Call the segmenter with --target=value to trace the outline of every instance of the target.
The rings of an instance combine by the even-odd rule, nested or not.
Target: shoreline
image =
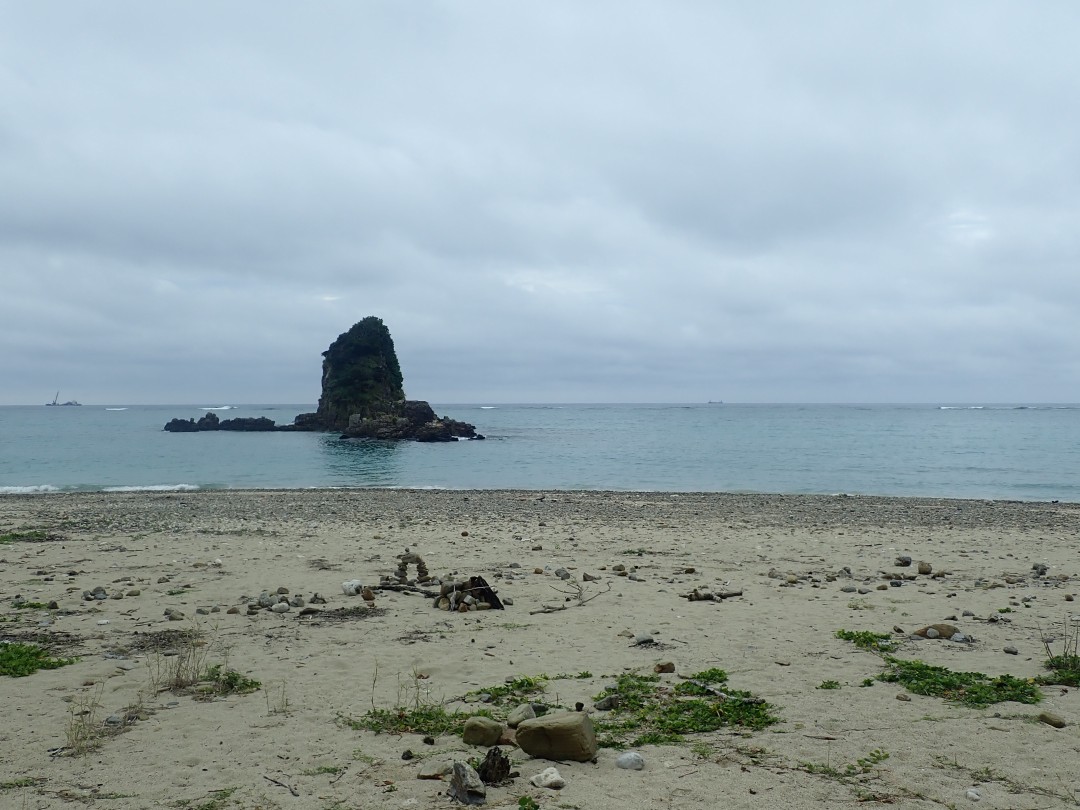
[[[614,767],[617,751],[601,747],[596,763],[553,763],[507,748],[520,778],[488,790],[488,807],[512,809],[527,795],[544,807],[713,808],[719,795],[732,808],[850,806],[869,795],[917,809],[966,803],[973,789],[984,807],[1037,808],[1075,806],[1080,690],[1046,686],[1038,706],[1007,702],[976,710],[875,680],[883,660],[835,637],[838,629],[892,634],[900,646],[896,656],[958,670],[1032,678],[1044,673],[1045,637],[1060,650],[1080,591],[1080,504],[861,496],[639,492],[345,489],[13,494],[0,498],[0,536],[41,531],[0,545],[0,638],[37,640],[78,663],[20,678],[1,677],[0,742],[13,755],[0,766],[0,803],[42,809],[109,795],[108,808],[219,804],[220,808],[450,808],[446,783],[416,778],[423,764],[442,758],[482,758],[485,752],[452,735],[377,734],[350,726],[369,712],[419,702],[468,711],[480,706],[461,697],[518,678],[541,678],[546,702],[573,707],[577,700],[599,722],[593,699],[622,672],[650,675],[659,663],[675,664],[659,681],[674,688],[686,675],[721,667],[735,690],[748,690],[774,706],[780,723],[754,733],[737,728],[688,735],[684,744],[637,746],[647,765],[640,773]],[[481,575],[510,603],[502,610],[451,615],[415,593],[376,590],[373,611],[341,588],[348,579],[376,587],[406,548],[421,554],[435,577]],[[153,683],[180,631],[196,627],[205,640],[208,659],[262,684],[260,692],[200,698],[159,690]],[[65,750],[75,708],[97,703],[100,721],[138,705],[142,713],[84,757]],[[281,587],[324,614],[246,612],[250,600]],[[947,621],[975,640],[969,644],[911,638],[914,629]],[[568,783],[558,792],[530,785],[529,778],[554,764]],[[742,593],[719,602],[690,602],[682,596],[694,589]],[[56,601],[56,610],[15,608],[15,596],[36,605]],[[1045,710],[1067,723],[1060,730],[1035,720]],[[579,605],[571,595],[575,581],[594,599]],[[104,588],[109,599],[86,601],[93,588]],[[924,560],[935,574],[915,573]]]

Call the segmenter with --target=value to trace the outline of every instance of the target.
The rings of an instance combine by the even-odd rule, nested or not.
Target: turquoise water
[[[860,494],[1080,501],[1080,406],[804,405],[434,405],[437,413],[473,423],[488,440],[445,444],[389,443],[341,440],[336,434],[290,433],[165,433],[161,428],[172,417],[199,417],[206,409],[178,406],[0,407],[0,493],[119,489],[392,487],[474,489],[576,489]],[[264,416],[284,425],[314,405],[238,406],[218,413],[222,418]]]

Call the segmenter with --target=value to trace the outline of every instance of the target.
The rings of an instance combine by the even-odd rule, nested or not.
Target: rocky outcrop
[[[460,439],[483,439],[471,424],[437,416],[427,402],[405,399],[402,376],[391,336],[380,318],[368,316],[338,337],[323,354],[322,375],[322,390],[316,412],[297,415],[292,428],[299,430],[340,431],[344,437],[389,440],[414,440],[424,442],[445,442]]]
[[[191,419],[185,420],[176,418],[169,421],[164,427],[165,432],[229,431],[258,432],[273,431],[287,429],[277,426],[275,422],[265,417],[258,417],[238,418],[222,420],[214,413],[207,413],[198,420]]]
[[[323,354],[321,392],[316,413],[299,415],[293,424],[308,430],[344,431],[348,428],[352,417],[376,418],[395,412],[405,400],[402,375],[390,333],[380,318],[369,315],[338,337]]]
[[[483,439],[472,424],[437,416],[426,401],[405,400],[402,375],[390,333],[380,318],[369,315],[338,337],[323,354],[321,391],[316,412],[297,415],[292,425],[278,426],[266,417],[219,420],[216,414],[208,413],[198,420],[172,419],[163,428],[169,432],[190,432],[224,430],[243,431],[338,431],[346,438],[446,442],[462,439]]]

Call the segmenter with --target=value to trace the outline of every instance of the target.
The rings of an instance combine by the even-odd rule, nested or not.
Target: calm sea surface
[[[313,404],[261,406],[163,406],[0,407],[0,494],[10,493],[118,489],[395,487],[471,489],[577,489],[905,495],[1080,502],[1080,405],[768,405],[764,404],[626,405],[435,405],[437,413],[473,423],[488,440],[445,444],[394,443],[342,440],[335,433],[165,433],[161,428],[172,417],[198,417],[211,407],[223,418],[265,416],[285,425]]]

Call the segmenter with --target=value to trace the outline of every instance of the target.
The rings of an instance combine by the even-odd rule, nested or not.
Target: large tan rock
[[[517,727],[516,740],[519,747],[530,756],[560,761],[565,760],[586,762],[595,759],[597,754],[597,745],[594,728],[590,717],[583,712],[562,712],[522,721]]]

